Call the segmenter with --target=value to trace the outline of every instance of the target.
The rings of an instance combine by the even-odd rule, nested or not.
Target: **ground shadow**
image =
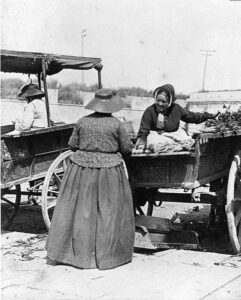
[[[37,234],[40,233],[45,233],[48,231],[47,230],[44,223],[40,206],[31,204],[32,205],[23,204],[25,205],[20,205],[19,210],[17,214],[13,220],[10,226],[6,226],[14,210],[14,208],[10,205],[6,203],[2,203],[1,206],[1,226],[3,230],[22,232],[29,233]]]

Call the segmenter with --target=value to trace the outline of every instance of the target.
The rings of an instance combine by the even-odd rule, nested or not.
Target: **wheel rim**
[[[125,174],[128,180],[129,180],[129,177],[127,167],[125,162],[123,158],[122,161],[122,162]]]
[[[49,230],[51,224],[51,220],[54,208],[57,202],[58,195],[59,191],[59,188],[63,178],[63,176],[67,168],[68,163],[70,157],[73,152],[69,150],[59,155],[53,162],[50,166],[47,173],[46,174],[42,190],[42,203],[41,205],[42,209],[42,213],[45,224],[48,230]]]
[[[235,156],[232,162],[229,174],[227,190],[227,201],[226,210],[228,226],[229,233],[231,245],[235,253],[240,253],[241,247],[241,175],[240,171],[241,165],[241,150]]]

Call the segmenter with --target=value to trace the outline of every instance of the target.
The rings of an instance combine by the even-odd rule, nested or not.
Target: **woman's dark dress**
[[[131,152],[132,144],[127,133],[119,120],[112,116],[95,113],[78,120],[69,142],[70,148],[77,151],[72,155],[71,160],[63,179],[60,190],[57,204],[55,208],[50,230],[46,246],[48,257],[59,262],[81,268],[89,268],[110,269],[129,262],[132,260],[134,240],[134,220],[132,196],[130,186],[124,170],[121,156],[117,152],[127,155]]]
[[[180,121],[187,123],[192,123],[199,124],[209,119],[211,119],[215,116],[213,114],[206,112],[201,113],[199,112],[192,112],[182,108],[179,104],[173,103],[167,110],[164,116],[163,127],[163,131],[168,132],[173,132],[179,129]],[[152,131],[159,131],[158,126],[158,116],[159,112],[158,110],[158,106],[154,103],[145,110],[142,117],[139,130],[137,137],[141,139],[145,144],[148,134]]]

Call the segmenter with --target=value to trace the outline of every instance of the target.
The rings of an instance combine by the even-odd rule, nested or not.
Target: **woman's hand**
[[[134,145],[136,146],[132,149],[132,153],[135,154],[139,153],[143,153],[145,149],[145,145],[143,144],[139,144],[141,145]]]
[[[139,146],[138,144],[136,148],[135,146],[136,150],[144,150],[145,149],[145,145],[144,144],[140,144]]]
[[[143,153],[145,149],[145,143],[140,139],[138,139],[133,149],[132,148],[132,153]]]
[[[141,148],[140,148],[136,149],[138,148],[133,148],[132,151],[133,154],[139,154],[144,153],[144,147],[143,149]]]

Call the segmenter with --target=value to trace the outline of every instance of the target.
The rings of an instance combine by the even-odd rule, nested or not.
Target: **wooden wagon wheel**
[[[228,226],[230,241],[235,254],[240,253],[241,249],[241,151],[238,151],[233,160],[231,164],[228,181],[227,190],[227,201],[226,210]]]
[[[124,171],[128,180],[129,180],[129,177],[126,164],[123,158],[122,163],[123,163]]]
[[[41,205],[42,209],[42,213],[45,224],[48,230],[49,230],[51,222],[51,220],[54,208],[57,202],[57,199],[59,191],[60,184],[61,184],[64,173],[66,171],[67,165],[69,161],[70,156],[73,152],[69,150],[65,152],[60,154],[52,163],[49,168],[46,174],[42,189],[42,203]]]
[[[19,184],[16,185],[12,187],[16,189],[13,191],[15,195],[15,202],[13,202],[9,200],[4,196],[8,194],[8,191],[12,188],[3,189],[1,192],[1,198],[3,201],[8,203],[14,207],[14,211],[8,216],[6,222],[2,220],[2,228],[9,228],[9,227],[13,221],[16,216],[18,212],[21,201],[21,185]]]

